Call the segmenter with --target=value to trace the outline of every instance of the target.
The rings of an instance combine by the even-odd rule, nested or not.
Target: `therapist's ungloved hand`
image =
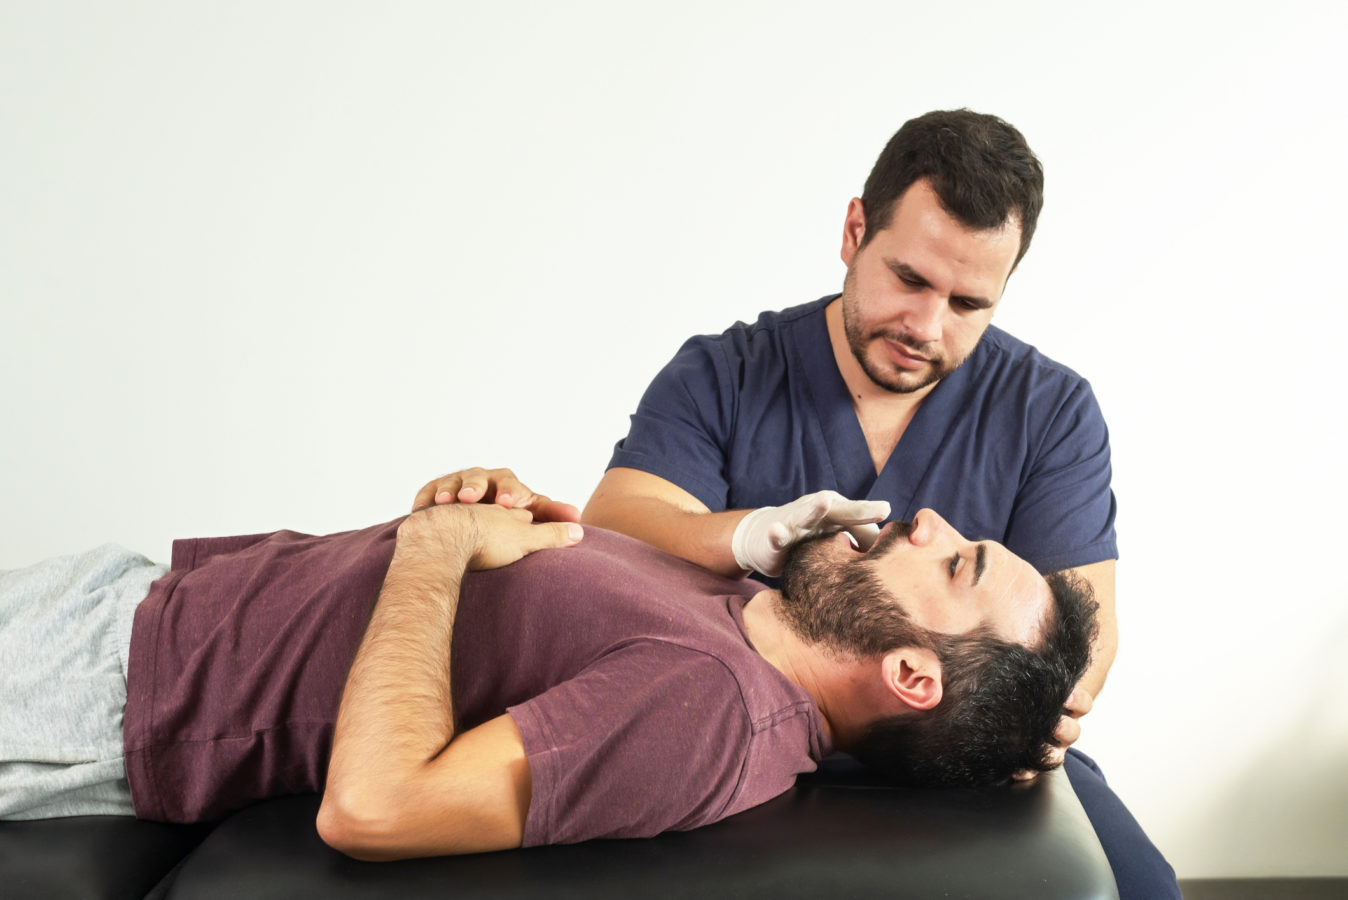
[[[758,508],[752,511],[739,522],[732,536],[731,547],[735,560],[740,567],[774,577],[780,574],[789,547],[804,539],[845,530],[851,534],[861,549],[869,549],[878,534],[878,523],[890,515],[890,505],[887,501],[851,500],[834,491],[820,491],[803,496],[783,506]]]

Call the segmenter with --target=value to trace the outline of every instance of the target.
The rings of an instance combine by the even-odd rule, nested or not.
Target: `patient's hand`
[[[1093,706],[1093,698],[1089,691],[1078,685],[1069,696],[1064,707],[1065,714],[1061,717],[1054,733],[1056,744],[1050,751],[1050,760],[1055,767],[1063,762],[1067,748],[1081,736],[1081,726],[1077,720],[1089,712]],[[1031,780],[1039,773],[1031,770],[1024,770],[1014,775],[1015,780]]]
[[[414,512],[398,526],[395,561],[402,561],[405,567],[421,564],[432,572],[455,568],[451,560],[460,563],[454,575],[462,574],[463,569],[480,570],[506,566],[538,550],[575,545],[583,536],[582,526],[572,523],[539,523],[524,509],[507,509],[490,504],[478,506],[444,504]]]
[[[579,522],[580,512],[574,505],[553,500],[531,490],[508,468],[487,469],[475,467],[442,476],[429,482],[418,491],[413,501],[413,512],[439,504],[487,502],[509,508],[527,509],[537,522]]]

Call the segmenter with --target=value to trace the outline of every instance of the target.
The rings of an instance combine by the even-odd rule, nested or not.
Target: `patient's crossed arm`
[[[454,733],[449,659],[461,580],[467,570],[501,567],[539,549],[574,545],[582,536],[578,524],[533,524],[528,510],[457,504],[430,508],[407,517],[399,528],[392,563],[348,676],[337,719],[326,788],[316,824],[321,837],[333,847],[359,859],[378,860],[487,851],[520,846],[531,795],[530,771],[519,732],[507,714],[459,734]]]

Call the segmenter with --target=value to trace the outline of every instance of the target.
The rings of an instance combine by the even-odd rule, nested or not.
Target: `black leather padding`
[[[650,840],[602,841],[461,857],[372,864],[351,860],[325,846],[314,831],[317,796],[276,799],[244,810],[221,823],[180,866],[162,892],[169,898],[367,898],[376,897],[535,898],[805,898],[928,897],[1117,899],[1112,873],[1087,818],[1061,769],[1030,784],[983,791],[915,790],[875,786],[857,769],[843,763],[830,765],[771,802],[695,832],[665,834]]]
[[[929,897],[1116,899],[1110,867],[1062,770],[1029,784],[982,791],[916,790],[880,786],[851,762],[836,758],[778,799],[706,828],[644,840],[606,841],[461,857],[374,864],[353,861],[325,846],[315,833],[316,795],[279,798],[242,810],[215,826],[177,827],[113,817],[88,817],[29,822],[0,822],[0,898],[36,898],[201,898],[532,897],[740,898]]]
[[[200,841],[210,828],[204,826],[188,827],[167,825],[114,816],[93,816],[18,822],[0,822],[0,897],[10,900],[125,900],[145,897]]]

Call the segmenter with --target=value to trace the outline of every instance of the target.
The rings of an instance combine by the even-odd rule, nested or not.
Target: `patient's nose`
[[[926,508],[920,510],[914,515],[912,530],[909,535],[909,542],[915,546],[928,546],[937,542],[961,539],[960,535],[951,525],[932,509]]]

